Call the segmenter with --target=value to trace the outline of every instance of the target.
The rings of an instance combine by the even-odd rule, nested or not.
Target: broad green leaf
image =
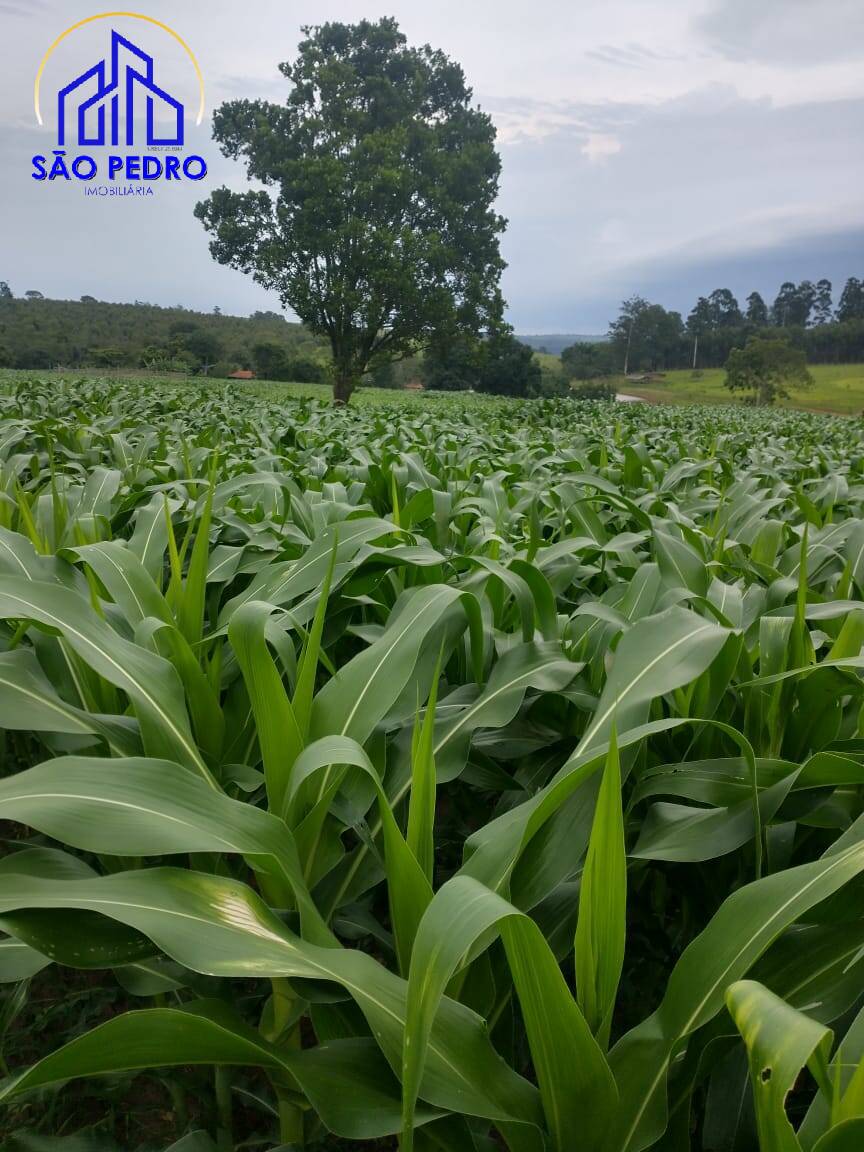
[[[149,572],[130,546],[118,541],[103,541],[68,550],[92,569],[116,604],[121,607],[128,622],[133,629],[149,615],[168,623],[174,622],[164,598]]]
[[[693,680],[706,669],[725,643],[729,634],[715,624],[681,608],[673,607],[657,615],[640,620],[622,637],[615,654],[614,662],[593,718],[579,744],[576,754],[582,754],[608,738],[614,720],[619,734],[645,721],[647,708],[651,700]]]
[[[578,1002],[588,1024],[604,1051],[608,1046],[612,1015],[623,965],[626,935],[627,883],[619,753],[613,727],[580,886],[579,913],[575,938],[576,985]]]
[[[195,535],[183,588],[182,600],[177,615],[178,628],[188,643],[194,646],[201,641],[204,618],[208,560],[210,543],[209,539],[214,491],[214,487],[211,479],[204,501],[202,511],[195,524]],[[211,477],[215,473],[211,467]]]
[[[304,745],[304,739],[277,665],[268,648],[266,628],[274,609],[272,605],[248,600],[234,611],[228,630],[229,640],[242,670],[255,719],[264,768],[270,810],[281,817],[284,813],[293,766]]]
[[[670,1062],[686,1038],[720,1011],[726,988],[742,978],[781,932],[812,907],[864,871],[864,845],[855,845],[836,855],[762,878],[735,892],[725,900],[704,931],[688,947],[672,971],[660,1008],[615,1044],[610,1057],[622,1103],[609,1147],[617,1152],[638,1152],[658,1139],[666,1126],[666,1084]]]
[[[265,601],[275,606],[288,604],[322,585],[331,562],[331,555],[334,550],[334,539],[338,539],[335,550],[336,558],[332,585],[337,586],[352,566],[361,547],[369,541],[382,538],[396,531],[395,525],[387,521],[371,517],[360,517],[336,525],[321,534],[299,559],[271,565],[255,578],[244,592],[227,603],[220,614],[219,625],[225,625],[239,606],[251,600]]]
[[[376,1139],[398,1131],[400,1119],[399,1085],[373,1041],[363,1039],[338,1041],[301,1052],[271,1044],[220,1001],[195,1001],[181,1009],[157,1008],[122,1014],[77,1038],[0,1086],[0,1101],[45,1085],[72,1078],[175,1065],[247,1065],[291,1073],[330,1132],[354,1140]],[[434,1110],[423,1107],[416,1120],[420,1125],[437,1116]]]
[[[433,883],[435,842],[434,837],[434,826],[436,799],[436,775],[434,751],[434,730],[440,663],[440,657],[432,678],[432,682],[422,723],[416,720],[412,742],[412,771],[406,837],[408,845],[430,885]]]
[[[350,661],[319,691],[312,705],[310,737],[316,739],[328,735],[344,735],[364,743],[395,702],[414,670],[423,642],[450,608],[462,603],[473,619],[472,597],[442,584],[406,592],[399,609],[394,610],[380,639]]]
[[[490,890],[468,877],[456,877],[440,888],[421,921],[411,958],[401,1080],[404,1094],[402,1141],[404,1152],[410,1152],[415,1105],[438,1011],[448,982],[478,939],[488,944],[490,928],[500,931],[522,1011],[546,1119],[555,1149],[564,1152],[577,1129],[588,1146],[597,1142],[610,1123],[618,1100],[607,1062],[565,983],[548,945],[534,922]]]
[[[102,759],[68,756],[49,761],[0,781],[0,817],[27,824],[70,845],[98,853],[120,855],[159,855],[195,852],[239,853],[286,886],[298,904],[307,938],[325,946],[334,942],[304,886],[291,834],[277,818],[250,805],[232,799],[208,787],[199,777],[177,764],[151,759]]]
[[[794,1009],[757,982],[744,979],[733,984],[726,990],[726,1003],[748,1050],[751,1085],[755,1100],[760,1152],[800,1152],[800,1145],[785,1110],[786,1099],[805,1065],[809,1066],[823,1092],[830,1093],[827,1068],[833,1036],[830,1030]]]
[[[371,761],[358,743],[346,737],[326,737],[311,744],[298,759],[288,801],[290,811],[302,792],[308,792],[310,784],[318,791],[313,815],[318,810],[319,819],[313,824],[319,836],[322,822],[332,805],[344,776],[338,769],[343,766],[361,769],[371,780],[377,796],[379,819],[382,828],[389,902],[400,972],[407,973],[413,944],[419,924],[432,897],[431,881],[400,831],[379,776]],[[308,842],[305,838],[301,843],[301,857]],[[309,874],[308,861],[304,858],[305,871]],[[303,827],[308,827],[309,817]]]
[[[860,1152],[864,1138],[864,1118],[858,1117],[846,1120],[831,1128],[815,1145],[813,1152]]]
[[[193,740],[178,678],[169,663],[122,638],[101,619],[84,599],[68,588],[11,577],[0,577],[0,618],[31,620],[58,631],[85,663],[110,683],[127,693],[134,707],[140,724],[145,749],[150,755],[174,758],[198,771],[206,780],[211,778]]]
[[[249,888],[234,880],[171,868],[155,868],[60,884],[20,873],[0,896],[0,917],[21,909],[68,909],[93,911],[136,929],[174,960],[192,970],[221,977],[282,977],[331,981],[341,985],[358,1004],[389,1064],[396,1070],[401,1068],[407,985],[362,951],[319,947],[294,936]],[[491,1046],[481,1021],[471,1010],[445,998],[432,1029],[420,1098],[438,1107],[469,1114],[533,1124],[541,1121],[535,1090],[502,1062]]]
[[[134,723],[124,718],[93,714],[69,704],[58,694],[45,674],[32,650],[23,648],[0,653],[0,726],[8,730],[65,733],[83,736],[96,736],[104,740],[115,755],[133,755],[141,751],[140,740]]]

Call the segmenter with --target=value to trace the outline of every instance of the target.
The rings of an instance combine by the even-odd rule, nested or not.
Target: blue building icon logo
[[[154,82],[154,59],[124,36],[112,30],[110,61],[101,60],[61,89],[58,94],[58,145],[65,146],[67,130],[77,121],[78,146],[134,146],[135,112],[143,106],[147,145],[180,146],[184,144],[184,105]],[[157,115],[169,123],[163,135],[157,135],[156,124]]]

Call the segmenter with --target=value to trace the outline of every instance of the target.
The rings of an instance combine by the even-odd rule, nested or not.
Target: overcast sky
[[[696,295],[726,285],[743,297],[754,287],[772,296],[782,279],[831,277],[837,293],[847,275],[864,275],[864,2],[860,0],[510,0],[438,0],[434,3],[307,0],[141,0],[141,11],[174,27],[197,55],[206,83],[207,116],[187,142],[207,157],[212,171],[205,184],[159,188],[151,199],[85,199],[81,186],[37,184],[30,177],[30,156],[56,146],[54,107],[58,87],[104,54],[109,22],[100,20],[71,35],[51,58],[43,79],[44,128],[35,123],[32,85],[41,55],[64,29],[100,9],[89,0],[0,0],[0,275],[18,293],[33,287],[51,296],[151,301],[242,314],[280,304],[246,277],[211,262],[205,232],[191,214],[194,201],[222,182],[242,187],[243,169],[220,158],[210,138],[209,113],[221,100],[243,96],[280,100],[287,88],[275,65],[293,57],[302,24],[395,15],[411,42],[430,42],[462,63],[478,102],[495,120],[503,165],[499,210],[510,220],[503,244],[509,319],[522,332],[603,332],[618,300],[636,291],[687,313]],[[175,43],[149,26],[134,39],[155,53],[167,88],[194,104],[194,76]],[[135,35],[142,23],[114,20],[117,29]]]

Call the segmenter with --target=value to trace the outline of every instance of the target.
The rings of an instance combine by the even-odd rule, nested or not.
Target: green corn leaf
[[[313,740],[326,735],[345,735],[364,743],[395,702],[414,670],[423,642],[449,609],[461,604],[468,614],[468,619],[479,626],[474,597],[445,586],[434,586],[409,591],[403,595],[398,609],[393,612],[381,638],[351,660],[319,691],[312,705],[310,735]]]
[[[434,752],[434,727],[441,654],[434,672],[422,724],[416,720],[412,742],[412,769],[406,838],[410,849],[431,886],[433,881],[434,859],[434,827],[436,796],[436,774]]]
[[[487,945],[489,929],[497,928],[501,933],[524,1018],[546,1119],[555,1149],[563,1152],[577,1130],[589,1148],[598,1141],[612,1119],[617,1095],[609,1068],[566,984],[544,938],[533,922],[497,895],[469,877],[456,877],[439,889],[420,925],[411,958],[402,1069],[404,1101],[402,1141],[403,1152],[411,1152],[414,1110],[434,1023],[446,986],[473,945],[482,938]]]
[[[92,736],[103,739],[115,755],[134,755],[141,753],[141,741],[134,722],[123,718],[95,714],[69,704],[55,690],[31,649],[22,648],[0,654],[0,727],[13,730]]]
[[[169,624],[174,622],[167,604],[158,587],[142,562],[131,548],[118,541],[103,541],[66,550],[76,556],[94,571],[116,604],[122,608],[124,615],[133,629],[147,617],[153,617]]]
[[[293,935],[247,886],[232,880],[178,869],[155,868],[86,880],[54,881],[19,873],[0,895],[0,917],[22,909],[71,909],[92,911],[136,929],[182,966],[214,976],[247,978],[258,976],[332,981],[341,985],[358,1004],[392,1069],[401,1069],[407,985],[361,951],[318,947]],[[420,1097],[435,1106],[464,1113],[531,1124],[541,1122],[535,1089],[506,1067],[491,1047],[479,1017],[451,999],[443,1001],[432,1029]]]
[[[334,533],[330,562],[323,581],[311,628],[308,634],[302,658],[298,670],[297,683],[292,703],[299,730],[304,741],[308,738],[317,672],[321,653],[322,637],[326,619],[329,596],[335,567],[338,548],[338,533]]]
[[[830,1129],[817,1143],[814,1147],[813,1152],[859,1152],[864,1138],[864,1118],[858,1117],[844,1121]]]
[[[213,790],[187,769],[165,761],[141,759],[105,760],[68,756],[46,762],[0,782],[0,812],[2,818],[19,821],[75,847],[102,854],[129,855],[159,855],[196,852],[239,853],[265,872],[275,873],[298,903],[306,937],[325,946],[334,942],[305,888],[290,833],[276,817]]]
[[[261,1067],[273,1073],[288,1072],[296,1081],[331,1133],[353,1140],[377,1139],[398,1131],[401,1111],[398,1083],[372,1040],[344,1040],[302,1051],[276,1047],[251,1028],[222,1001],[194,1001],[181,1009],[157,1008],[123,1014],[82,1035],[0,1086],[0,1100],[8,1100],[42,1086],[76,1077],[100,1075],[155,1067],[197,1065],[244,1065]],[[440,1114],[424,1106],[416,1120],[423,1125]]]
[[[575,940],[576,983],[578,1002],[588,1024],[603,1049],[608,1047],[612,1016],[623,965],[626,934],[626,910],[627,888],[620,763],[615,731],[613,726],[581,882],[578,919]]]
[[[11,936],[0,937],[0,984],[15,984],[29,979],[41,971],[51,963],[51,959],[26,943]]]
[[[316,809],[321,813],[321,821],[329,811],[344,776],[338,769],[341,765],[358,768],[371,779],[377,796],[379,819],[382,828],[389,902],[400,972],[407,973],[413,944],[420,921],[432,898],[431,882],[398,827],[380,778],[371,761],[358,743],[348,737],[326,737],[308,746],[297,761],[288,801],[293,810],[301,794],[310,791],[310,785],[317,789]],[[301,857],[308,868],[303,849],[309,841],[301,845]],[[313,825],[320,833],[320,822]]]
[[[744,975],[780,933],[804,913],[858,875],[864,868],[864,846],[857,844],[835,855],[763,878],[744,887],[725,900],[704,931],[690,944],[673,970],[660,1008],[615,1044],[610,1057],[622,1102],[610,1146],[616,1152],[639,1152],[661,1136],[666,1124],[666,1081],[674,1052],[691,1033],[713,1018],[722,1007],[725,990]]]
[[[219,625],[226,625],[238,607],[251,600],[261,600],[276,606],[292,603],[322,585],[330,565],[336,537],[333,586],[337,585],[351,569],[359,563],[358,553],[369,541],[383,538],[393,533],[395,527],[391,522],[371,517],[360,517],[334,526],[321,533],[299,559],[270,565],[252,581],[244,592],[228,601],[220,612]]]
[[[68,588],[11,577],[0,577],[0,617],[31,620],[58,631],[76,654],[92,669],[129,696],[140,724],[144,746],[149,754],[174,758],[198,771],[209,780],[210,775],[193,740],[178,678],[169,663],[122,638],[93,612],[89,604]]]
[[[304,746],[304,739],[280,673],[268,647],[266,635],[267,624],[274,610],[273,606],[250,600],[238,608],[233,615],[228,630],[229,640],[242,670],[255,719],[264,768],[270,810],[278,815],[284,813],[293,765]]]
[[[811,1069],[821,1090],[830,1095],[831,1089],[828,1077],[828,1060],[833,1038],[832,1031],[792,1008],[756,981],[736,981],[726,990],[726,1003],[747,1048],[761,1152],[801,1152],[801,1146],[786,1113],[786,1099],[805,1065]]]
[[[193,646],[199,643],[202,637],[207,581],[207,572],[210,547],[210,531],[214,490],[215,460],[211,470],[211,479],[200,516],[195,525],[195,536],[190,555],[177,621],[179,630],[189,644]]]

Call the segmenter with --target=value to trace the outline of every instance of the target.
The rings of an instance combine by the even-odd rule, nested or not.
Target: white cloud
[[[622,147],[620,139],[614,135],[607,133],[590,132],[580,150],[581,154],[586,156],[590,164],[600,164],[621,152]]]

